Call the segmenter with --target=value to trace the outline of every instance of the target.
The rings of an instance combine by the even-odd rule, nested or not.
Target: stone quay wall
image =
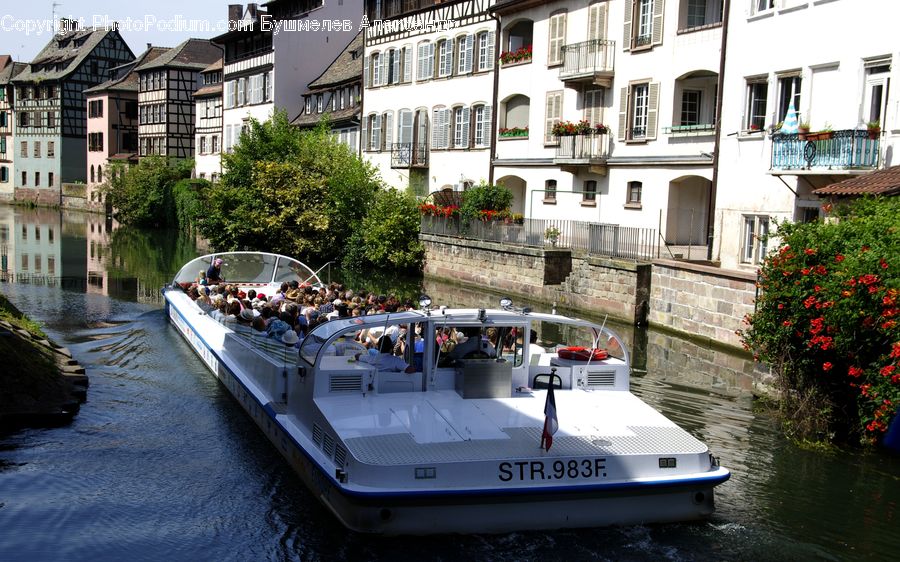
[[[735,331],[742,328],[743,317],[754,310],[756,274],[727,270],[685,262],[659,260],[649,263],[581,255],[566,249],[519,247],[484,241],[445,236],[422,234],[420,238],[426,249],[425,275],[549,303],[554,303],[569,309],[609,315],[618,320],[639,325],[649,323],[654,326],[720,345],[742,347]]]

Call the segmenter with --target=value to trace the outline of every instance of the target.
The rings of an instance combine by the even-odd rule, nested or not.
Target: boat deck
[[[353,456],[363,463],[378,465],[396,465],[435,462],[460,462],[533,457],[539,452],[544,416],[545,390],[506,399],[463,399],[453,390],[360,397],[326,397],[316,399],[316,403]],[[556,390],[555,395],[560,426],[547,457],[676,454],[694,454],[707,452],[706,446],[630,393],[622,391],[587,392],[582,390],[568,391]]]

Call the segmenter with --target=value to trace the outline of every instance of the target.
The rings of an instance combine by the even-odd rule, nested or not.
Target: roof
[[[210,40],[192,38],[185,41],[153,60],[141,65],[136,68],[138,72],[169,67],[194,69],[199,71],[204,69],[223,56],[221,48],[213,44]]]
[[[18,62],[13,62],[4,66],[0,71],[0,84],[7,84],[14,78],[27,68],[27,64]]]
[[[200,72],[211,72],[223,69],[224,65],[224,60],[221,56],[217,61],[214,62]]]
[[[28,65],[26,69],[15,78],[16,82],[40,80],[60,80],[65,78],[77,69],[84,60],[93,50],[108,34],[118,32],[108,29],[86,28],[68,32],[62,35],[55,35]],[[31,70],[36,65],[53,65],[51,69]],[[57,65],[63,66],[57,70]]]
[[[319,89],[353,81],[362,81],[362,64],[363,34],[361,30],[347,46],[323,72],[320,76],[309,83],[309,90]],[[355,59],[353,55],[355,51],[357,55]]]
[[[203,86],[193,93],[193,97],[203,97],[217,95],[221,96],[223,88],[222,83],[217,83]]]
[[[135,60],[125,65],[121,65],[115,68],[126,70],[119,77],[109,80],[98,85],[84,90],[84,94],[91,94],[109,91],[130,91],[137,92],[139,89],[139,78],[137,74],[134,70],[139,66],[155,59],[167,52],[171,48],[165,47],[150,47]]]
[[[900,194],[900,166],[894,166],[888,168],[852,178],[814,190],[814,194],[822,196],[852,196],[875,195],[893,195]]]
[[[291,124],[303,127],[306,126],[314,126],[321,120],[323,116],[327,116],[332,126],[351,120],[358,121],[361,111],[361,106],[357,106],[335,111],[331,111],[320,113],[309,113],[311,114],[302,113],[292,120]]]

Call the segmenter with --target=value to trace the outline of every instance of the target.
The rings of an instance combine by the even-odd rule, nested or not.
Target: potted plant
[[[810,130],[810,125],[808,121],[804,122],[800,122],[798,126],[798,136],[799,140],[806,140],[808,134]]]
[[[880,121],[876,120],[867,123],[867,128],[868,138],[871,140],[876,140],[880,134],[881,130],[880,125]]]
[[[594,127],[594,130],[596,134],[607,134],[609,131],[609,127],[601,123],[597,123]]]
[[[560,235],[560,230],[555,226],[550,224],[545,230],[545,238],[550,242],[553,247],[556,247],[558,239]]]

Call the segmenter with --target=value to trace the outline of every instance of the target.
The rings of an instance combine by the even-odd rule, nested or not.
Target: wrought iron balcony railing
[[[427,144],[403,143],[393,143],[391,146],[391,168],[419,168],[428,166],[428,149]]]
[[[805,135],[775,133],[772,137],[772,152],[771,169],[776,170],[862,170],[875,169],[879,166],[880,140],[876,137],[872,138],[867,131],[852,129],[829,132],[812,133]]]
[[[608,132],[601,133],[591,132],[590,133],[561,136],[557,137],[559,143],[556,149],[554,162],[579,163],[588,164],[606,159],[609,155],[609,143]]]
[[[559,71],[559,80],[574,80],[599,76],[610,76],[614,73],[615,51],[615,42],[611,40],[591,40],[563,46],[563,64]]]

